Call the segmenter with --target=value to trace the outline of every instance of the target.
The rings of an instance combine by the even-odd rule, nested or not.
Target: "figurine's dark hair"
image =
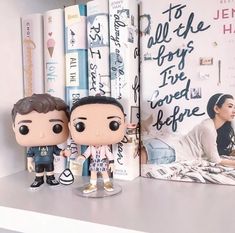
[[[221,155],[228,155],[231,153],[232,149],[235,144],[235,134],[232,125],[230,121],[226,121],[221,127],[217,129],[217,145],[218,153]],[[210,97],[210,98],[207,105],[207,112],[209,116],[211,119],[215,118],[215,113],[216,115],[214,108],[216,106],[220,109],[224,103],[227,99],[234,99],[232,95],[228,94],[218,93]]]
[[[123,113],[125,115],[122,105],[114,98],[112,97],[101,96],[97,95],[98,96],[88,96],[80,99],[75,102],[72,107],[70,112],[70,116],[72,114],[73,110],[80,106],[91,104],[110,104],[118,107]]]
[[[52,96],[48,94],[33,94],[32,96],[26,97],[21,99],[15,104],[14,105],[11,113],[13,122],[15,121],[16,114],[18,113],[22,115],[28,114],[29,113],[33,111],[35,111],[39,113],[46,113],[50,111],[56,110],[60,111],[60,110],[64,111],[68,119],[69,119],[69,108],[63,100],[59,98]]]

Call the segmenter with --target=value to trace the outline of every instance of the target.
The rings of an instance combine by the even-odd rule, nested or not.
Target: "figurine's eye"
[[[57,134],[61,133],[63,129],[63,127],[59,124],[55,124],[53,127],[53,132]]]
[[[109,128],[113,131],[117,131],[119,129],[120,123],[116,121],[111,121],[109,124]]]
[[[20,134],[25,135],[29,133],[29,130],[28,126],[24,125],[23,125],[21,126],[20,126],[19,130]]]
[[[83,132],[85,129],[85,124],[83,122],[79,122],[75,124],[76,131],[79,132]]]

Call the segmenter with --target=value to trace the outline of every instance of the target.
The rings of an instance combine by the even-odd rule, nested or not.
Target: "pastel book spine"
[[[23,63],[23,70],[24,92],[24,96],[30,96],[34,93],[40,94],[44,92],[44,73],[43,69],[44,65],[43,60],[44,60],[43,55],[43,19],[42,14],[35,13],[35,14],[26,15],[22,17],[21,21],[22,37],[22,41]]]
[[[81,98],[88,96],[88,74],[87,51],[87,42],[86,35],[87,37],[86,18],[86,5],[79,4],[81,5],[73,5],[65,8],[65,51],[66,73],[66,101],[70,108],[71,108],[74,103]],[[88,159],[83,165],[83,170],[82,175],[88,175]],[[74,162],[77,156],[74,156],[70,163],[72,167],[71,169],[77,168]],[[86,147],[84,146],[80,146],[79,151],[83,152]]]
[[[86,26],[86,5],[74,5],[65,8],[65,50],[66,72],[66,100],[70,107],[72,106],[74,102],[79,99],[88,95],[88,77],[87,72],[88,74],[87,61],[87,44],[86,37],[87,33]]]
[[[45,93],[51,94],[53,96],[58,97],[65,100],[65,69],[64,46],[64,9],[54,9],[45,12],[44,15],[44,66],[45,88]],[[61,173],[65,169],[66,165],[66,159],[62,156],[58,157],[55,157],[55,163],[54,161],[55,170],[54,168],[55,173]],[[66,149],[66,143],[58,145],[61,149]]]
[[[110,22],[110,58],[111,62],[110,66],[111,74],[111,96],[119,100],[123,106],[126,117],[126,122],[128,126],[126,134],[124,138],[120,143],[113,145],[114,161],[114,165],[115,167],[113,176],[118,179],[131,180],[139,176],[139,152],[138,148],[139,142],[139,70],[138,65],[139,61],[138,50],[138,6],[136,1],[130,0],[109,0]]]
[[[98,94],[106,96],[111,96],[110,75],[110,64],[109,55],[110,51],[109,46],[109,5],[108,0],[94,0],[87,3],[87,29],[88,51],[88,63],[89,71],[88,69],[89,91],[89,95],[94,95]]]
[[[48,93],[52,95],[60,98],[64,100],[65,98],[65,70],[64,47],[64,13],[63,9],[53,9],[55,10],[46,11],[44,14],[44,58],[45,80],[45,93]]]

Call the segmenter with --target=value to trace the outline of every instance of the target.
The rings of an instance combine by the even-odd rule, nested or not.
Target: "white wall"
[[[9,0],[5,1],[1,0],[0,5],[1,12],[0,17],[0,29],[1,27],[0,36],[0,88],[1,86],[0,97],[1,100],[0,105],[0,177],[8,175],[25,169],[25,160],[24,149],[17,144],[14,137],[11,126],[11,118],[10,114],[13,104],[19,99],[23,97],[22,61],[21,52],[21,35],[20,16],[31,13],[42,12],[46,10],[58,8],[63,8],[64,5],[71,5],[77,2],[74,0],[24,0]],[[84,0],[79,2],[85,2]]]

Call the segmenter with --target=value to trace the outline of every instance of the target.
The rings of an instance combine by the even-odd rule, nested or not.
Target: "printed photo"
[[[177,137],[165,135],[165,140],[161,135],[142,140],[141,147],[141,162],[144,176],[155,178],[159,178],[186,181],[192,181],[206,183],[229,184],[235,185],[235,135],[232,122],[234,121],[235,115],[235,101],[233,96],[229,94],[218,93],[211,96],[207,103],[207,118],[203,120],[185,135],[177,135]]]

